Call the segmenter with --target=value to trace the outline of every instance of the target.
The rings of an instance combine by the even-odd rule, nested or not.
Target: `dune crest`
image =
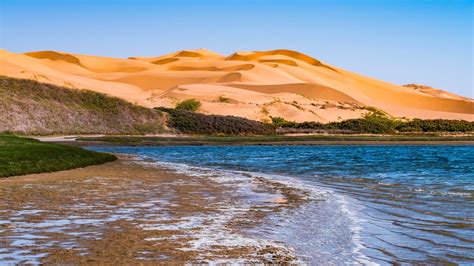
[[[70,54],[57,52],[55,51],[41,51],[39,52],[34,52],[26,53],[24,54],[38,59],[40,59],[61,60],[70,63],[80,65],[82,65],[79,59],[76,57]]]
[[[147,57],[111,58],[53,51],[42,51],[17,54],[0,49],[0,75],[31,79],[63,86],[73,89],[87,89],[105,93],[148,107],[162,106],[171,107],[183,100],[191,98],[197,99],[202,102],[201,112],[210,114],[233,115],[264,121],[277,116],[296,121],[314,121],[327,122],[360,117],[367,112],[367,106],[378,108],[396,117],[432,119],[434,118],[474,120],[474,103],[472,99],[422,85],[411,84],[400,86],[360,75],[322,62],[312,57],[296,51],[281,49],[265,51],[239,52],[226,56],[204,49],[178,51],[158,57]]]
[[[151,62],[152,63],[158,65],[166,64],[177,61],[180,59],[178,58],[164,58],[166,59],[162,59]]]
[[[425,93],[434,97],[463,100],[469,100],[468,98],[457,95],[438,89],[433,88],[429,86],[417,84],[405,84],[407,85],[403,85],[403,87],[411,88],[418,91]]]
[[[337,72],[337,70],[327,65],[316,59],[304,54],[292,50],[278,49],[280,50],[262,51],[256,51],[249,54],[235,53],[227,58],[227,60],[235,60],[248,61],[252,61],[265,56],[280,55],[286,56],[290,58],[296,59],[307,63],[314,66],[327,68]],[[292,60],[283,60],[287,62]]]

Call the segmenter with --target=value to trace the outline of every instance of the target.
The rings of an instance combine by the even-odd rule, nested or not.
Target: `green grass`
[[[305,142],[329,141],[333,142],[342,141],[392,141],[396,142],[411,141],[474,141],[474,136],[463,136],[457,137],[429,135],[406,136],[400,135],[374,136],[334,135],[319,135],[297,136],[291,136],[272,135],[268,136],[202,136],[180,137],[143,137],[121,136],[111,136],[92,138],[80,138],[81,141],[95,141],[119,144],[161,144],[194,144],[241,144],[278,143]]]
[[[118,159],[113,155],[85,150],[81,148],[41,142],[37,140],[9,135],[0,135],[0,177],[4,177],[37,173],[50,172],[65,170],[93,165],[101,164]]]

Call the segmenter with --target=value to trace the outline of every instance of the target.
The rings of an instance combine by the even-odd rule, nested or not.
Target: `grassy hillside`
[[[45,143],[32,139],[18,137],[11,135],[0,135],[0,177],[4,177],[18,175],[47,172],[51,172],[76,168],[99,164],[116,160],[115,156],[107,154],[89,151],[76,147],[72,147],[49,143]]]
[[[12,132],[26,134],[91,134],[95,133],[110,134],[134,134],[157,133],[162,132],[164,127],[164,115],[158,111],[134,105],[123,100],[91,91],[70,89],[25,79],[18,79],[0,76],[0,132]]]

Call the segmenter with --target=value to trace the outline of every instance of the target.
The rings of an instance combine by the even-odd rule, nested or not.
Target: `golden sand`
[[[20,78],[26,78],[78,89],[89,89],[125,99],[134,103],[149,107],[161,106],[173,107],[177,102],[194,97],[202,102],[201,112],[210,114],[233,115],[264,121],[276,116],[295,121],[314,121],[327,122],[360,117],[368,111],[362,108],[368,106],[379,108],[394,116],[399,117],[431,119],[436,118],[474,120],[474,100],[426,86],[412,84],[401,86],[367,77],[344,70],[298,52],[289,50],[280,50],[245,52],[237,52],[229,56],[221,55],[204,49],[189,51],[181,51],[157,57],[131,57],[127,59],[100,57],[52,51],[44,51],[18,54],[0,50],[0,74]]]

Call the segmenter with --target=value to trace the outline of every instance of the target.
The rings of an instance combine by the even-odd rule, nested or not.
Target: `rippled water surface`
[[[358,236],[352,236],[352,241],[359,241],[361,248],[351,250],[363,253],[364,259],[382,264],[395,262],[441,264],[452,262],[463,264],[474,264],[474,147],[470,146],[229,146],[225,147],[187,146],[185,147],[129,147],[91,148],[97,150],[138,155],[159,162],[176,163],[219,170],[247,172],[288,177],[307,186],[322,188],[334,194],[334,204],[348,204],[342,208],[347,210],[341,218],[330,216],[333,221],[322,221],[319,217],[324,217],[324,208],[303,208],[320,226],[307,227],[303,224],[291,224],[291,217],[288,217],[288,226],[300,227],[299,233],[306,229],[320,232],[312,235],[312,239],[304,239],[306,244],[319,249],[318,243],[325,243],[325,238],[336,237],[343,238],[344,234],[325,234],[324,226],[341,223],[345,225],[344,219],[355,219]],[[290,245],[303,246],[297,235],[287,238]],[[338,228],[329,228],[335,232]]]

